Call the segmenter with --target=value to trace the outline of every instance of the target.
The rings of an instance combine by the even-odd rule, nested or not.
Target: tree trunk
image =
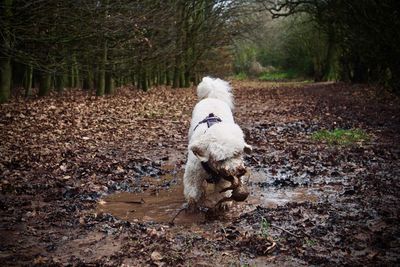
[[[5,52],[4,54],[0,52],[0,96],[0,103],[4,103],[9,99],[11,91],[12,78],[12,74],[11,59],[7,54],[6,50],[11,48],[11,33],[10,22],[13,15],[12,11],[12,7],[13,1],[11,0],[5,0],[0,3],[3,5],[1,15],[3,22],[3,27],[2,34],[1,38],[3,41],[1,45]]]
[[[317,54],[313,59],[313,63],[314,79],[315,82],[319,82],[323,80],[323,76],[324,76],[323,72],[323,68],[321,62],[321,60]]]
[[[334,67],[333,69],[334,64],[335,52],[335,33],[332,25],[330,25],[328,31],[327,52],[325,61],[323,65],[322,75],[324,80],[332,80],[337,76],[334,72],[333,74]]]
[[[184,74],[184,87],[186,88],[190,87],[190,73],[187,69]]]
[[[75,82],[74,71],[73,62],[71,62],[71,64],[69,68],[69,73],[68,77],[69,75],[68,86],[69,88],[73,88],[75,87],[75,83],[73,82]]]
[[[30,90],[32,87],[33,69],[33,67],[29,65],[28,65],[24,67],[26,68],[25,69],[24,76],[23,85],[25,92],[25,97],[28,97],[30,94]]]
[[[137,75],[133,70],[130,76],[130,81],[133,87],[135,87],[136,83],[136,77]]]
[[[108,72],[106,74],[106,79],[105,94],[111,95],[114,94],[115,83],[113,77],[112,78],[112,73]]]
[[[51,87],[51,74],[47,72],[41,72],[40,77],[39,91],[38,93],[40,97],[45,96],[49,94]]]
[[[140,88],[144,91],[148,91],[148,86],[147,77],[146,68],[144,68],[142,67],[140,75]]]
[[[176,88],[180,87],[180,83],[181,71],[179,65],[178,67],[179,63],[176,59],[175,63],[176,65],[174,69],[173,80],[172,88]]]
[[[171,81],[170,72],[168,68],[165,70],[166,85],[169,86],[171,85]]]
[[[183,34],[183,21],[185,14],[184,15],[185,9],[185,5],[184,1],[179,1],[177,5],[177,12],[178,16],[177,21],[178,21],[176,29],[177,33],[175,42],[176,48],[175,62],[172,85],[173,88],[177,88],[182,86],[182,62],[183,58],[182,57],[183,41],[182,39],[184,35]]]
[[[55,82],[55,88],[57,92],[62,92],[64,90],[67,79],[67,75],[65,73],[61,73],[59,74],[54,78],[56,79]]]
[[[184,87],[184,72],[182,71],[180,72],[179,81],[179,87],[182,88]]]
[[[93,69],[89,66],[85,81],[83,87],[85,89],[89,90],[93,90],[95,86],[94,85],[95,82],[94,79]]]
[[[104,42],[104,43],[102,59],[101,60],[101,64],[99,72],[99,80],[97,89],[96,94],[98,96],[103,96],[105,92],[106,82],[106,69],[105,71],[107,60],[107,41]]]
[[[162,68],[161,66],[158,73],[159,81],[157,82],[161,85],[165,85],[166,81],[165,80],[166,76],[165,78],[165,72]]]
[[[10,58],[6,58],[6,59],[0,61],[0,72],[1,70],[0,79],[0,103],[3,103],[8,101],[10,95],[11,89],[12,71],[11,67]]]
[[[73,66],[74,74],[74,82],[75,88],[81,88],[80,75],[78,66],[75,56],[74,57],[74,68]]]

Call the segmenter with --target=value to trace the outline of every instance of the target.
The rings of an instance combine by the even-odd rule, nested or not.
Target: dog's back
[[[193,133],[194,128],[211,113],[212,113],[221,119],[225,123],[234,123],[232,112],[233,106],[234,108],[232,90],[228,82],[217,78],[204,77],[200,83],[197,88],[197,93],[199,100],[195,107],[193,111],[192,116],[191,126],[189,132],[189,140]],[[204,125],[200,125],[199,128],[205,127]]]

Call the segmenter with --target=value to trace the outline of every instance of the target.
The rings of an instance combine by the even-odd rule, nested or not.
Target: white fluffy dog
[[[189,209],[193,210],[199,207],[200,203],[205,200],[205,193],[206,181],[215,183],[215,192],[220,198],[227,197],[232,193],[227,192],[219,193],[225,188],[229,187],[230,183],[220,177],[240,177],[245,174],[246,170],[243,161],[243,153],[251,153],[251,147],[245,142],[243,133],[241,129],[234,121],[232,111],[234,106],[232,93],[229,83],[220,79],[215,79],[208,77],[204,77],[197,88],[197,93],[199,101],[194,108],[189,133],[188,159],[186,164],[184,176],[184,193]]]

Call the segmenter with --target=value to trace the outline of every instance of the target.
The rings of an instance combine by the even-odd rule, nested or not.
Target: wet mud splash
[[[202,223],[213,222],[207,214],[200,212],[196,213],[180,212],[185,202],[182,183],[183,175],[181,171],[176,177],[168,174],[160,177],[159,181],[168,182],[169,186],[145,191],[141,193],[135,193],[123,192],[112,194],[100,200],[97,208],[98,212],[111,214],[121,219],[133,222],[147,222],[168,223],[173,222],[179,225],[189,225],[195,223],[201,224]],[[215,220],[216,216],[223,220],[232,220],[241,216],[241,214],[252,211],[258,206],[269,208],[275,208],[291,202],[299,203],[310,202],[317,202],[322,190],[325,190],[324,186],[314,187],[298,187],[280,188],[264,186],[269,181],[276,181],[276,177],[267,177],[265,173],[254,171],[245,176],[246,183],[249,185],[250,194],[248,198],[245,202],[235,202],[233,207],[227,212],[222,211],[218,214],[213,213],[212,219]],[[210,199],[206,199],[203,207],[210,208],[214,207],[215,202]],[[209,184],[207,188],[207,195],[213,194],[213,185]],[[179,216],[175,217],[179,212]]]

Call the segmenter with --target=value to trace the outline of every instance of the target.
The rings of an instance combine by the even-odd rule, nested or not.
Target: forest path
[[[130,202],[133,198],[118,205],[131,211],[134,216],[128,218],[126,210],[114,216],[104,211],[104,207],[119,193],[134,195],[143,192],[155,195],[177,188],[185,161],[187,141],[186,136],[192,108],[196,102],[194,89],[176,89],[157,88],[147,93],[125,89],[113,97],[97,98],[78,91],[67,92],[63,96],[14,102],[0,106],[1,141],[0,250],[0,261],[9,266],[27,264],[74,265],[85,264],[138,266],[143,265],[246,265],[269,266],[322,264],[337,265],[390,265],[399,260],[399,210],[400,144],[399,99],[372,87],[339,84],[265,83],[247,82],[234,82],[236,104],[235,115],[255,151],[245,159],[251,170],[249,182],[253,194],[248,201],[239,205],[228,215],[191,224],[177,223],[173,226],[165,222],[153,222],[151,216],[135,218],[135,208],[144,204]],[[312,134],[318,130],[335,128],[350,129],[359,127],[371,137],[368,141],[345,146],[331,145],[311,139]]]

